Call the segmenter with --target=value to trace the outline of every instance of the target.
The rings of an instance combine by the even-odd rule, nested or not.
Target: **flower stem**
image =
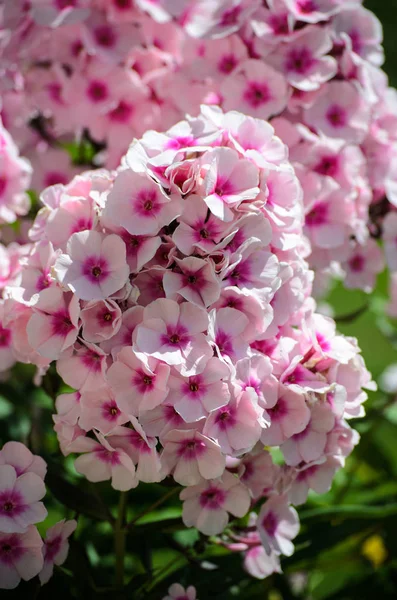
[[[132,521],[128,524],[128,528],[134,525],[138,520],[162,504],[173,495],[180,490],[179,486],[178,488],[174,488],[170,490],[170,491],[160,498],[154,503],[134,517]]]
[[[115,583],[117,587],[123,587],[124,579],[124,568],[125,546],[125,540],[126,534],[125,521],[127,502],[127,492],[121,492],[119,502],[117,518],[114,527],[114,542],[116,562],[115,569]]]

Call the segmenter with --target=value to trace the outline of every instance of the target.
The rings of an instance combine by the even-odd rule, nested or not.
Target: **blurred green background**
[[[117,511],[118,495],[106,484],[92,485],[75,475],[71,460],[59,459],[51,418],[53,399],[59,391],[55,371],[45,378],[44,389],[33,388],[31,367],[19,365],[10,383],[0,383],[0,445],[10,438],[28,442],[33,450],[44,455],[49,463],[47,504],[50,516],[40,528],[41,533],[61,518],[79,515],[79,526],[69,558],[63,569],[58,569],[50,583],[41,589],[36,581],[23,584],[13,592],[0,593],[0,599],[40,599],[105,598],[109,600],[161,600],[170,584],[176,581],[197,586],[199,599],[290,600],[374,600],[397,600],[397,404],[394,395],[383,391],[371,392],[366,406],[367,416],[352,423],[362,436],[361,442],[347,462],[346,468],[338,473],[331,491],[325,496],[312,495],[300,512],[302,527],[296,542],[296,554],[282,562],[285,575],[275,575],[263,581],[252,580],[242,569],[242,556],[227,554],[221,547],[207,547],[205,538],[192,531],[185,531],[180,520],[180,503],[172,489],[159,485],[141,485],[129,495],[128,517],[133,520],[159,499],[168,496],[164,502],[138,521],[127,536],[128,559],[126,565],[127,589],[119,593],[109,589],[114,573],[113,531],[108,518]],[[334,286],[327,300],[332,307],[341,332],[358,338],[368,368],[377,381],[387,366],[397,362],[397,325],[385,317],[384,310],[387,299],[388,274],[384,273],[379,278],[376,292],[369,296],[362,292],[344,290],[340,284]],[[378,15],[384,26],[386,59],[385,67],[392,85],[397,86],[397,0],[370,0],[364,4]],[[346,318],[364,307],[364,311],[355,319]],[[65,479],[60,473],[65,470],[69,473]]]

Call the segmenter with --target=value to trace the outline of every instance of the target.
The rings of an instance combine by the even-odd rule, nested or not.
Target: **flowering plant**
[[[72,1],[33,0],[1,6],[2,103],[0,209],[4,245],[0,245],[0,372],[6,397],[16,401],[29,390],[30,433],[14,437],[27,442],[7,441],[0,451],[0,588],[14,590],[20,583],[41,597],[65,581],[73,599],[98,594],[181,600],[219,595],[227,560],[236,567],[236,575],[228,574],[226,594],[249,587],[262,579],[268,590],[287,580],[280,575],[315,542],[310,510],[303,512],[303,528],[296,508],[329,489],[361,437],[351,420],[363,418],[367,391],[377,390],[354,335],[339,333],[329,307],[317,303],[332,277],[344,276],[344,286],[370,292],[384,263],[379,237],[390,269],[394,270],[394,97],[382,72],[381,33],[377,19],[358,2],[285,0],[216,2]],[[43,502],[46,482],[50,504],[60,518],[48,522]],[[178,559],[191,566],[191,578],[178,569]],[[200,572],[204,570],[211,587],[200,586]],[[178,558],[164,561],[164,547]],[[388,313],[394,315],[394,287]],[[42,413],[53,420],[53,435]],[[8,224],[29,213],[15,228]],[[104,550],[111,537],[114,551]],[[21,382],[8,375],[20,372]]]

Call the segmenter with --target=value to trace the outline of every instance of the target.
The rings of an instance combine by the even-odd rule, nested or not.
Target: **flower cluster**
[[[287,158],[287,149],[267,122],[232,111],[224,114],[219,108],[203,106],[199,117],[189,117],[164,133],[149,131],[132,144],[117,171],[91,171],[75,177],[69,184],[50,187],[42,193],[43,205],[30,231],[33,246],[16,283],[5,290],[10,316],[5,320],[19,358],[44,369],[53,360],[63,381],[76,391],[58,395],[54,423],[63,455],[78,453],[74,468],[93,482],[109,480],[115,490],[128,490],[143,482],[158,482],[169,476],[182,487],[183,522],[208,535],[222,534],[231,516],[242,518],[256,501],[267,497],[258,518],[258,529],[267,571],[278,567],[278,555],[291,553],[299,522],[290,504],[304,502],[310,488],[322,493],[330,487],[334,472],[343,464],[358,438],[345,419],[363,415],[364,390],[372,385],[355,340],[336,334],[334,321],[316,313],[311,293],[312,275],[304,258],[311,250],[302,233],[304,214],[301,186]],[[280,447],[285,465],[275,464],[271,449]]]
[[[17,1],[6,5],[1,18],[2,116],[24,155],[31,159],[34,169],[33,186],[38,190],[55,183],[67,183],[77,171],[60,145],[77,137],[92,141],[98,153],[94,162],[115,169],[133,137],[140,136],[148,129],[162,130],[178,122],[185,113],[197,115],[201,104],[219,105],[226,111],[233,109],[261,119],[272,119],[277,132],[287,145],[304,191],[305,233],[311,240],[310,266],[318,273],[317,292],[321,293],[330,274],[344,274],[345,286],[371,290],[385,262],[376,238],[384,238],[388,267],[394,272],[394,246],[397,235],[396,216],[397,192],[395,163],[397,159],[396,97],[380,67],[383,61],[381,24],[358,0],[347,2],[340,0],[226,0],[179,2],[168,0],[79,0],[56,2],[49,0]]]
[[[20,157],[17,147],[9,133],[4,127],[0,118],[0,225],[6,223],[13,223],[19,215],[24,215],[29,211],[30,201],[26,191],[29,187],[31,176],[31,167],[29,163],[26,159]]]
[[[22,579],[26,581],[38,575],[42,584],[46,583],[50,578],[55,564],[60,565],[65,561],[68,551],[67,539],[77,526],[75,521],[62,521],[48,529],[44,544],[35,525],[46,518],[47,512],[41,500],[45,494],[44,479],[47,467],[45,462],[41,457],[33,455],[24,445],[18,442],[7,442],[0,452],[0,589],[14,589]]]

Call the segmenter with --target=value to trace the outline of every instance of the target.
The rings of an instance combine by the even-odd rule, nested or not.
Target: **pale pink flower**
[[[230,397],[229,387],[227,383],[231,376],[230,367],[216,357],[212,357],[206,364],[203,371],[189,377],[182,377],[178,372],[172,371],[168,384],[170,389],[167,399],[167,403],[172,404],[177,412],[181,415],[185,422],[189,423],[198,421],[214,410],[226,404]]]
[[[292,483],[288,493],[291,500],[296,506],[305,503],[310,488],[319,494],[325,494],[331,487],[333,478],[336,472],[341,466],[341,462],[337,459],[333,457],[328,457],[325,459],[320,460],[313,464],[306,465],[298,471],[294,480]]]
[[[147,357],[143,354],[138,354],[130,347],[124,347],[118,354],[116,359],[110,367],[107,373],[107,379],[114,393],[118,405],[126,414],[137,416],[141,413],[153,409],[164,401],[168,393],[168,382],[170,367],[162,362],[151,357]]]
[[[57,362],[57,371],[64,381],[73,388],[81,391],[96,390],[106,385],[105,381],[106,363],[106,355],[100,347],[90,343],[86,342],[84,344],[78,345],[72,355],[67,355],[60,358]]]
[[[282,111],[285,107],[287,103],[287,86],[285,78],[271,67],[259,60],[250,59],[245,61],[231,74],[227,77],[221,85],[220,89],[223,100],[223,107],[227,110],[235,109],[252,116],[259,118],[266,119]]]
[[[200,195],[192,194],[185,199],[183,212],[179,220],[179,224],[172,236],[174,242],[178,249],[186,255],[191,255],[196,247],[200,252],[208,253],[213,251],[222,238],[228,225],[223,221],[218,219],[212,212],[207,219],[208,208]]]
[[[384,268],[385,263],[383,255],[376,241],[369,239],[364,246],[357,246],[351,253],[347,261],[342,264],[346,274],[344,281],[344,285],[348,288],[358,288],[363,289],[368,293],[374,288],[377,276]]]
[[[261,440],[265,445],[273,446],[281,444],[293,435],[302,432],[306,427],[310,419],[311,414],[303,395],[288,389],[284,386],[280,386],[278,401],[273,408],[266,410],[270,417],[270,426],[262,431]]]
[[[245,200],[254,200],[259,192],[259,173],[257,168],[251,161],[241,158],[235,150],[228,148],[216,148],[204,154],[201,161],[201,172],[204,179],[200,190],[208,207],[213,214],[223,221],[230,222],[233,218],[232,208],[236,208]]]
[[[136,477],[134,463],[123,449],[112,447],[103,435],[97,434],[99,441],[89,438],[79,438],[72,444],[73,452],[83,452],[75,461],[75,467],[77,472],[83,474],[89,481],[94,482],[105,481],[111,479],[111,483],[113,488],[120,491],[126,491],[138,486],[138,480]]]
[[[181,199],[177,194],[167,195],[161,186],[154,181],[148,174],[138,173],[126,168],[119,173],[108,196],[104,212],[106,218],[118,227],[123,227],[132,235],[155,235],[161,227],[167,225],[182,212],[182,204]]]
[[[303,461],[307,463],[317,460],[322,456],[326,445],[327,437],[327,433],[331,431],[335,423],[335,418],[329,405],[318,401],[311,408],[311,415],[309,423],[304,430],[299,433],[295,434],[284,442],[281,447],[287,465],[296,466]]]
[[[225,528],[229,520],[229,513],[237,517],[241,518],[248,512],[250,504],[250,496],[246,487],[233,475],[229,472],[225,471],[221,478],[210,481],[204,481],[198,485],[185,488],[181,493],[179,498],[183,501],[183,509],[182,518],[186,527],[196,527],[198,530],[206,535],[213,535],[220,534]]]
[[[162,600],[198,600],[196,597],[196,590],[194,586],[189,586],[185,589],[180,583],[175,583],[170,586],[168,590],[168,595],[164,596]]]
[[[18,477],[24,473],[31,472],[44,479],[47,469],[47,465],[41,456],[35,455],[22,443],[13,441],[8,441],[2,448],[0,452],[0,465],[11,465],[15,470]]]
[[[277,554],[282,554],[290,557],[295,549],[291,541],[299,533],[299,519],[296,510],[288,504],[286,497],[274,495],[270,497],[262,507],[258,515],[257,525],[261,540],[265,549],[269,554],[272,550]]]
[[[96,429],[102,433],[107,435],[114,428],[127,422],[129,418],[127,414],[122,412],[117,404],[112,392],[108,387],[103,387],[98,390],[87,391],[83,392],[79,400],[80,408],[79,426],[87,432],[92,429]]]
[[[210,413],[204,426],[203,433],[216,440],[225,454],[239,455],[251,450],[258,441],[262,433],[262,429],[265,425],[263,418],[263,411],[258,404],[258,398],[253,389],[248,388],[240,393],[236,389],[234,395],[228,404]]]
[[[43,557],[42,550],[43,542],[36,528],[32,524],[23,533],[6,533],[0,532],[0,589],[12,589],[16,588],[21,580],[27,581],[38,575],[43,567]]]
[[[136,467],[136,476],[139,481],[151,483],[161,481],[164,477],[161,472],[161,465],[159,453],[156,448],[158,439],[148,436],[136,418],[132,416],[130,418],[133,429],[129,427],[117,427],[111,434],[108,439],[115,447],[123,449],[132,460]]]
[[[220,280],[216,275],[213,267],[209,261],[200,259],[192,256],[182,259],[175,258],[177,268],[173,271],[167,270],[164,274],[163,281],[163,285],[166,297],[176,299],[180,296],[197,306],[205,308],[217,301],[219,297],[221,288]]]
[[[74,344],[77,338],[80,324],[79,322],[80,310],[79,301],[76,296],[70,294],[65,294],[58,288],[52,287],[48,289],[44,289],[38,294],[32,297],[31,304],[33,312],[26,329],[29,343],[38,353],[46,358],[55,359],[59,358],[62,352]]]
[[[337,71],[337,64],[335,59],[330,56],[326,56],[332,48],[332,41],[328,32],[315,27],[304,29],[300,32],[284,46],[278,47],[276,51],[269,57],[269,62],[284,73],[289,83],[296,88],[305,91],[312,91],[317,89],[323,84],[334,77]]]
[[[43,568],[39,574],[40,583],[43,585],[49,581],[53,573],[54,565],[61,566],[65,561],[69,551],[69,546],[68,539],[75,530],[77,526],[77,522],[74,520],[65,521],[65,518],[48,529],[47,528],[43,549],[44,564]]]
[[[165,475],[172,473],[174,480],[182,485],[187,486],[197,485],[203,479],[214,479],[221,476],[225,468],[225,458],[222,454],[219,445],[207,437],[197,431],[191,430],[182,431],[172,430],[162,440],[164,448],[161,455],[162,473]]]
[[[332,138],[341,138],[348,142],[360,143],[363,139],[367,130],[370,113],[368,104],[364,99],[357,88],[352,83],[345,81],[335,81],[329,83],[324,91],[317,99],[310,108],[305,111],[305,118],[308,124],[321,133]]]
[[[55,271],[60,282],[74,292],[78,298],[85,300],[97,300],[104,299],[122,288],[128,279],[129,271],[126,261],[126,246],[119,236],[112,234],[107,236],[95,231],[83,231],[72,235],[67,244],[67,254],[60,255],[55,264]]]
[[[86,341],[94,343],[100,343],[111,338],[117,333],[121,326],[122,320],[122,313],[120,308],[116,302],[112,300],[101,300],[99,301],[90,301],[85,305],[80,314],[83,330],[83,336]]]
[[[135,334],[135,342],[137,351],[161,360],[172,366],[176,366],[180,368],[182,374],[187,375],[194,374],[200,365],[205,364],[212,355],[212,350],[203,333],[208,328],[208,316],[205,311],[187,302],[178,305],[175,301],[167,299],[158,299],[144,309],[143,320],[142,324],[137,327]]]
[[[217,352],[220,357],[227,357],[233,361],[242,358],[246,353],[248,346],[246,338],[246,331],[249,324],[248,318],[240,311],[234,308],[225,308],[215,309],[210,312],[208,331],[208,337],[215,345]]]
[[[9,464],[0,465],[0,479],[1,483],[0,496],[0,531],[7,533],[21,533],[25,531],[28,526],[44,520],[47,515],[47,511],[40,500],[45,494],[45,488],[43,480],[40,476],[35,473],[30,471],[24,473],[18,477],[15,469]]]

